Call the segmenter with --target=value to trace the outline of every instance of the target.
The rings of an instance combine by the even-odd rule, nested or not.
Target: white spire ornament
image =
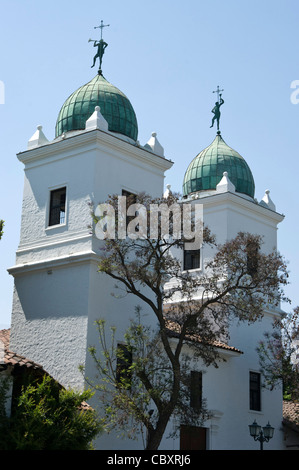
[[[160,143],[157,138],[157,133],[155,132],[153,132],[150,139],[144,147],[150,150],[157,155],[164,157],[164,149]]]
[[[38,125],[36,131],[30,139],[27,146],[28,150],[44,145],[47,145],[49,142],[42,130],[42,126],[40,125]]]
[[[217,192],[222,192],[220,193],[227,192],[235,192],[235,187],[233,183],[230,180],[228,176],[228,172],[224,171],[226,172],[223,172],[223,176],[219,183],[217,184],[216,188]]]
[[[100,106],[96,106],[94,112],[86,122],[85,129],[87,130],[100,129],[98,130],[108,131],[108,123],[105,119],[101,113],[100,108]]]
[[[172,185],[168,184],[166,185],[166,189],[163,195],[164,198],[167,199],[168,199],[168,197],[172,194],[171,190],[171,186]]]
[[[270,194],[270,190],[268,188],[266,191],[265,189],[265,194],[261,201],[260,200],[260,205],[261,205],[270,209],[274,211],[276,211],[276,207],[269,195]]]

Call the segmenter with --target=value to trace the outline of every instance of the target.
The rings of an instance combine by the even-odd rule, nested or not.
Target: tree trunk
[[[170,417],[167,412],[167,415],[162,415],[159,420],[156,427],[153,431],[149,433],[146,449],[147,450],[156,450],[158,449],[165,431],[167,425]]]
[[[159,414],[159,418],[155,428],[149,432],[148,437],[147,443],[146,450],[156,450],[158,449],[166,429],[174,410],[177,403],[178,396],[179,392],[180,382],[180,372],[177,371],[177,375],[175,375],[173,391],[172,396],[169,402],[166,407],[160,409]]]

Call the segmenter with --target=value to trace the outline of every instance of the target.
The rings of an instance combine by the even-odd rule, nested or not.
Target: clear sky
[[[256,186],[256,197],[259,202],[268,188],[278,212],[285,214],[285,219],[279,226],[278,236],[279,250],[289,262],[291,284],[286,293],[293,299],[291,308],[299,304],[298,207],[299,165],[298,161],[299,105],[291,102],[291,83],[299,79],[298,32],[299,4],[297,0],[215,0],[211,1],[191,0],[89,0],[85,2],[70,0],[43,2],[35,0],[0,0],[1,13],[0,44],[1,57],[0,66],[0,218],[5,219],[5,232],[0,244],[0,328],[10,326],[13,281],[6,269],[14,265],[19,239],[24,172],[16,156],[18,152],[26,150],[28,141],[40,123],[49,141],[54,138],[55,123],[60,109],[66,98],[80,86],[91,80],[96,73],[96,67],[91,69],[94,50],[88,38],[97,39],[100,31],[93,28],[102,21],[110,26],[104,29],[104,38],[108,44],[103,61],[104,77],[124,92],[131,101],[138,119],[140,144],[144,145],[154,130],[168,157],[175,162],[174,167],[167,173],[165,183],[171,184],[174,191],[181,191],[184,173],[191,160],[214,139],[215,130],[210,128],[216,86],[224,87],[221,126],[223,139],[245,158],[253,173]]]

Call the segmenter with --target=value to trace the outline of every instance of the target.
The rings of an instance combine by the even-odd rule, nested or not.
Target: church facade
[[[165,173],[174,164],[164,156],[164,152],[155,132],[144,146],[139,144],[137,118],[129,99],[117,88],[106,80],[100,70],[96,76],[69,96],[59,112],[54,141],[48,141],[40,125],[29,141],[27,149],[17,155],[24,168],[24,186],[20,242],[17,250],[15,265],[8,270],[14,278],[10,349],[42,365],[44,369],[64,386],[83,389],[85,380],[78,367],[85,364],[87,374],[92,373],[92,366],[87,348],[99,342],[94,322],[104,317],[109,325],[117,325],[117,334],[122,338],[136,304],[134,299],[127,297],[120,299],[111,296],[114,286],[110,279],[98,272],[98,257],[100,242],[90,230],[90,205],[106,200],[109,194],[134,194],[144,192],[158,198],[164,194]],[[226,360],[219,368],[204,368],[202,364],[192,364],[193,370],[202,371],[202,393],[212,414],[203,427],[195,429],[186,429],[183,425],[177,438],[163,439],[160,449],[173,450],[195,448],[216,450],[227,449],[256,449],[259,445],[249,436],[248,427],[255,420],[264,427],[269,420],[276,431],[268,445],[269,449],[284,449],[284,438],[282,428],[282,390],[263,390],[256,348],[265,331],[270,331],[273,319],[281,312],[269,308],[262,321],[252,325],[231,325],[230,344],[218,346]],[[221,244],[243,230],[264,236],[266,250],[277,247],[277,227],[284,217],[277,212],[267,190],[259,204],[255,198],[254,178],[246,161],[226,143],[218,130],[215,140],[194,158],[186,170],[183,185],[183,202],[202,205],[204,221]],[[143,449],[142,439],[133,441],[105,435],[98,438],[96,449]],[[195,275],[200,275],[212,253],[201,249],[196,255],[182,256],[182,269],[192,270]],[[169,431],[174,423],[169,423]]]

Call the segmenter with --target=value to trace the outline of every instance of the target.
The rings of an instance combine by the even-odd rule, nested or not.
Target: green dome
[[[225,143],[220,134],[218,134],[212,143],[198,154],[191,162],[188,167],[185,174],[183,184],[183,195],[186,196],[194,192],[209,190],[215,190],[217,185],[222,178],[225,171],[227,172],[229,178],[236,188],[236,192],[245,194],[253,198],[255,189],[254,180],[250,169],[243,157]]]
[[[136,116],[133,108],[127,97],[117,88],[108,82],[103,76],[98,74],[97,76],[70,95],[63,105],[59,113],[56,125],[56,137],[66,132],[85,129],[86,120],[93,114],[96,106],[100,106],[101,113],[108,123],[108,127],[109,131],[124,135],[136,141],[137,140],[138,128]]]

